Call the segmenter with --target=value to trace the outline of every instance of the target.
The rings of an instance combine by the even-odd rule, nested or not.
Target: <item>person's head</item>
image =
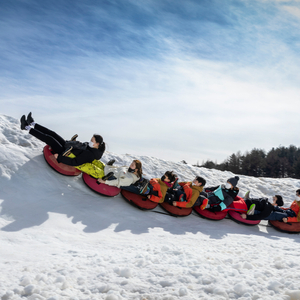
[[[239,182],[239,177],[237,176],[230,178],[227,180],[226,187],[232,189],[237,186],[238,180]]]
[[[283,199],[281,195],[275,195],[273,198],[273,206],[283,206],[284,204]]]
[[[296,190],[296,200],[299,201],[300,201],[300,189]]]
[[[166,171],[164,175],[161,178],[161,180],[169,183],[174,182],[177,177],[177,175],[172,171]]]
[[[203,177],[197,176],[196,176],[194,180],[191,182],[196,186],[205,186],[206,182],[206,181]]]
[[[142,163],[138,160],[133,160],[130,166],[129,167],[128,171],[134,173],[140,178],[142,177]]]
[[[103,151],[104,153],[105,149],[105,144],[101,135],[95,134],[94,134],[92,138],[91,139],[91,140],[90,147],[95,148],[97,148]],[[92,142],[93,144],[92,146],[91,144]]]

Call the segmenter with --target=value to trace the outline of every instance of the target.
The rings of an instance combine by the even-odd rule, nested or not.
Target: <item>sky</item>
[[[80,141],[88,141],[95,132],[101,134],[106,142],[107,150],[115,153],[152,156],[174,161],[184,160],[192,164],[210,159],[220,163],[233,153],[259,148],[269,151],[272,147],[298,145],[299,113],[297,109],[300,101],[300,1],[252,0],[236,1],[232,0],[182,1],[151,0],[147,1],[70,1],[66,0],[50,1],[0,1],[0,113],[17,118],[32,111],[35,121],[55,131],[67,139],[77,133]]]

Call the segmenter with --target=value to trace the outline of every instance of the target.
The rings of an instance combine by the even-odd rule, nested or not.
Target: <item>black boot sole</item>
[[[30,112],[27,117],[26,121],[29,125],[30,124],[34,122],[34,119],[32,117],[32,113]]]
[[[71,152],[73,148],[71,145],[70,147],[68,147],[65,151],[60,154],[63,156],[68,156]]]
[[[20,128],[22,129],[20,130],[25,130],[26,128],[24,127],[28,126],[28,123],[27,123],[25,115],[23,115],[20,120],[21,124]]]
[[[111,159],[106,165],[112,166],[114,164],[115,160],[116,159]]]
[[[76,140],[78,136],[78,134],[76,134],[69,140],[72,141],[76,141]]]

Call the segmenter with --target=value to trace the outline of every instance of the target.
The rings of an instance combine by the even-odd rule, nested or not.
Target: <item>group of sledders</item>
[[[120,188],[136,194],[142,195],[145,201],[149,200],[153,202],[160,203],[164,202],[176,207],[185,208],[197,207],[201,210],[208,210],[214,212],[220,212],[227,209],[234,201],[239,192],[237,185],[239,180],[238,176],[233,177],[228,179],[226,183],[213,187],[204,188],[206,180],[198,175],[192,182],[178,182],[178,178],[173,171],[168,171],[160,178],[144,179],[142,173],[142,163],[138,160],[133,160],[129,167],[125,172],[123,167],[114,167],[115,160],[109,161],[106,165],[100,161],[105,149],[105,144],[101,135],[95,133],[89,142],[82,143],[76,140],[77,134],[69,140],[64,139],[56,133],[35,122],[30,112],[27,117],[24,114],[21,118],[21,130],[27,130],[31,135],[44,142],[50,147],[57,162],[74,167],[96,179],[98,184],[103,184]],[[296,198],[289,208],[283,208],[283,201],[282,196],[278,195],[274,196],[271,202],[266,198],[249,198],[250,192],[247,192],[244,197],[244,201],[247,207],[241,215],[242,219],[247,220],[273,220],[285,222],[300,222],[300,188],[296,192]]]

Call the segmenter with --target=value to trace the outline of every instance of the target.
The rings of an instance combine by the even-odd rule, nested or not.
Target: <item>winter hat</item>
[[[230,183],[231,183],[233,187],[236,187],[237,183],[238,183],[239,177],[237,176],[230,178],[226,181]]]

